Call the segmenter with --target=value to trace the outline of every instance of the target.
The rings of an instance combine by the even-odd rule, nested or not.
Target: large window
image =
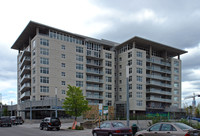
[[[40,73],[47,74],[49,74],[49,68],[47,67],[40,67]]]
[[[137,84],[136,87],[138,90],[142,90],[142,84]]]
[[[105,65],[111,67],[112,67],[112,62],[110,61],[105,61]]]
[[[83,53],[83,47],[76,46],[76,52],[81,53]]]
[[[49,65],[49,59],[47,58],[40,57],[40,63],[42,64]]]
[[[40,86],[40,92],[48,93],[49,91],[49,86]]]
[[[66,55],[65,54],[61,54],[61,58],[66,58]]]
[[[110,53],[105,53],[105,58],[110,59],[112,59],[112,54]]]
[[[110,77],[106,76],[106,82],[112,82],[112,77]]]
[[[65,76],[65,72],[61,72],[61,76]]]
[[[49,46],[49,40],[41,38],[40,40],[40,44],[45,46]]]
[[[65,81],[61,81],[61,85],[65,85],[67,83]]]
[[[129,74],[133,73],[132,72],[132,68],[129,68]]]
[[[110,69],[106,68],[105,71],[106,74],[112,74],[112,69]]]
[[[40,54],[45,55],[49,55],[49,49],[44,48],[40,48]]]
[[[108,92],[106,92],[106,97],[108,98],[112,98],[112,93]]]
[[[142,82],[142,76],[137,76],[137,80],[138,82]]]
[[[76,60],[82,62],[83,62],[83,56],[79,55],[76,55]]]
[[[138,100],[136,101],[137,105],[138,106],[142,106],[142,100]]]
[[[131,58],[132,56],[132,52],[128,52],[128,58]]]
[[[49,83],[49,77],[40,76],[40,83]]]
[[[142,74],[142,68],[137,68],[137,72],[138,74]]]
[[[142,66],[142,60],[137,60],[137,65]]]
[[[177,82],[175,82],[174,85],[174,87],[179,87],[179,83]]]
[[[137,51],[136,55],[137,53],[137,57],[143,58],[142,57],[142,52]]]
[[[65,45],[61,45],[61,49],[64,50],[66,49],[66,46]]]
[[[128,66],[131,66],[132,64],[132,60],[128,60]]]
[[[83,87],[83,81],[76,81],[76,86],[79,87]]]
[[[83,70],[83,64],[76,64],[76,69],[81,70]]]
[[[137,92],[136,95],[137,98],[142,98],[142,92]]]
[[[79,72],[76,72],[76,78],[83,78],[83,73]]]
[[[65,63],[61,63],[61,67],[65,67]]]
[[[112,90],[112,85],[110,85],[106,84],[106,90]]]

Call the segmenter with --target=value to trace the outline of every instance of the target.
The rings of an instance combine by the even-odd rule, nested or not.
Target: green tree
[[[75,117],[75,122],[77,118],[77,117],[81,116],[83,113],[91,109],[88,105],[88,101],[86,100],[85,99],[82,93],[82,91],[79,87],[68,85],[67,97],[65,99],[63,103],[63,108],[64,108],[66,113],[70,115]]]
[[[4,116],[8,116],[8,109],[6,108],[4,108],[3,113]]]

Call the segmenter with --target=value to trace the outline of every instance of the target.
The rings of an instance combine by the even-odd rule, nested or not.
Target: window
[[[49,77],[40,76],[40,83],[49,83]]]
[[[119,84],[122,84],[122,80],[118,81],[121,83]]]
[[[49,91],[49,86],[40,86],[40,92],[48,93]]]
[[[129,92],[129,98],[132,98],[132,92]]]
[[[66,91],[64,90],[62,90],[62,94],[66,94]]]
[[[61,76],[65,76],[65,72],[61,72]]]
[[[133,81],[132,80],[132,76],[129,76],[129,82]]]
[[[119,99],[122,99],[122,95],[121,96],[120,94]]]
[[[122,66],[122,65],[120,65],[119,67],[121,70]]]
[[[122,76],[122,73],[120,71],[119,76]]]
[[[106,90],[112,90],[112,85],[110,85],[106,84]]]
[[[32,60],[32,61],[33,66],[36,62],[34,57]]]
[[[138,90],[142,90],[142,84],[137,84],[136,87]]]
[[[154,125],[148,130],[153,131],[159,131],[160,129],[161,124],[156,124]]]
[[[161,130],[159,131],[171,131],[171,129],[173,126],[169,124],[162,124]]]
[[[137,100],[136,102],[137,106],[142,106],[142,100]]]
[[[76,86],[79,87],[83,87],[83,81],[76,81]]]
[[[35,39],[32,44],[33,48],[35,48],[36,44],[36,43]]]
[[[47,74],[49,74],[49,68],[47,67],[40,67],[40,73]]]
[[[49,55],[49,49],[44,48],[40,48],[40,54],[45,55]]]
[[[120,91],[122,91],[122,88],[119,88]]]
[[[35,55],[35,48],[32,52],[34,53],[32,53],[34,57]]]
[[[61,45],[61,49],[64,50],[65,50],[65,45]]]
[[[129,90],[133,89],[132,88],[132,84],[129,84]]]
[[[76,78],[83,78],[83,73],[77,72],[76,73]]]
[[[65,85],[65,81],[61,81],[61,85]]]
[[[105,71],[106,74],[110,74],[111,76],[112,72],[112,69],[110,69],[106,68]]]
[[[65,67],[65,63],[61,63],[61,67]]]
[[[40,95],[40,100],[44,100],[48,98],[49,96],[44,95]]]
[[[61,54],[61,58],[65,58],[65,54]]]
[[[177,95],[179,94],[179,90],[175,89],[174,90],[174,94]]]
[[[142,52],[137,51],[136,55],[137,53],[137,57],[143,58],[142,57]]]
[[[132,65],[132,60],[128,60],[128,66]]]
[[[120,56],[119,61],[122,61],[122,58]]]
[[[110,61],[105,61],[105,65],[111,67],[112,67],[112,62]]]
[[[81,53],[83,53],[83,47],[76,46],[76,52]]]
[[[83,56],[77,55],[76,56],[76,60],[82,62],[83,62]]]
[[[106,92],[106,97],[108,98],[112,98],[112,93],[108,92]]]
[[[112,77],[110,77],[106,76],[106,82],[112,82]]]
[[[32,81],[34,85],[35,81],[35,77],[32,78],[33,81]]]
[[[33,71],[33,74],[35,74],[35,66],[32,71]]]
[[[142,74],[142,68],[137,68],[137,72],[138,74]]]
[[[49,40],[41,38],[40,40],[40,44],[45,46],[49,46]]]
[[[178,101],[178,97],[174,97],[174,101],[178,102],[176,101]]]
[[[138,82],[142,82],[142,76],[137,76],[137,80]]]
[[[174,66],[178,67],[179,65],[179,61],[174,61]]]
[[[132,56],[132,52],[129,52],[128,54],[128,58],[131,58]]]
[[[81,70],[83,70],[83,64],[76,64],[76,69]]]
[[[142,66],[142,60],[137,60],[137,65]]]
[[[179,74],[179,69],[178,68],[174,68],[174,73]]]
[[[175,82],[174,85],[174,87],[179,87],[179,83],[177,82]]]
[[[129,68],[129,74],[133,73],[132,72],[132,68]]]
[[[49,64],[49,59],[47,58],[40,57],[40,64],[50,65]]]
[[[33,93],[35,93],[35,85],[33,88]]]
[[[138,98],[142,98],[142,92],[136,92],[136,97]]]
[[[112,59],[112,54],[110,53],[105,53],[105,58],[110,59]]]
[[[112,105],[112,101],[110,100],[106,100],[106,106],[111,106]]]
[[[174,75],[174,80],[179,80],[179,76],[178,75]]]

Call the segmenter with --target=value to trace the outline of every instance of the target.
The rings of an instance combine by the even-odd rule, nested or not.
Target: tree
[[[63,103],[63,108],[64,108],[66,113],[70,115],[75,117],[75,121],[76,121],[77,117],[81,116],[83,113],[91,109],[90,108],[88,105],[88,101],[86,100],[85,99],[82,93],[82,91],[79,87],[68,85],[67,97],[65,99]]]
[[[6,108],[4,108],[3,113],[4,116],[8,116],[8,109]]]

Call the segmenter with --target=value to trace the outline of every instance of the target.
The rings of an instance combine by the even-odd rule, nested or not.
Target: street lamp
[[[127,126],[129,126],[129,66],[126,66],[126,75],[127,89],[127,106],[126,104],[127,110],[126,108],[127,112]]]
[[[12,108],[13,102],[11,100],[11,117],[12,115]]]
[[[55,110],[55,116],[57,119],[57,87],[55,87],[55,101],[56,105]]]

